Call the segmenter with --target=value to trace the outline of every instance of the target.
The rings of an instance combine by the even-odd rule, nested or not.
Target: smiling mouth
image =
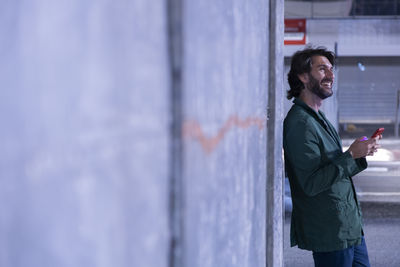
[[[331,88],[332,86],[332,82],[328,81],[330,82],[322,82],[321,85],[326,87]]]

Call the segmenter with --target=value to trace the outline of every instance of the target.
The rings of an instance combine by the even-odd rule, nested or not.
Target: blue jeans
[[[370,267],[367,248],[365,241],[363,236],[362,241],[360,245],[356,246],[349,247],[349,248],[337,251],[329,252],[313,252],[313,256],[315,265],[315,267]]]

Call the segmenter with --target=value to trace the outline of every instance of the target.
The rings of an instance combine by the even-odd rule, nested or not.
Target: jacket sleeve
[[[299,122],[286,133],[285,140],[285,156],[289,164],[294,177],[306,195],[314,196],[328,189],[337,182],[343,179],[348,179],[363,170],[367,167],[367,163],[365,159],[353,159],[349,152],[335,152],[335,156],[322,155],[329,152],[324,151],[323,141],[318,136],[315,129],[312,125],[307,125],[307,122]]]

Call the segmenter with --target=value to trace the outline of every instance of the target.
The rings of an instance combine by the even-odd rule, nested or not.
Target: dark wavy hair
[[[298,77],[298,75],[305,73],[310,73],[311,69],[312,61],[312,56],[323,56],[327,58],[334,67],[336,58],[334,53],[328,50],[324,47],[318,47],[314,48],[310,47],[307,47],[303,50],[297,51],[292,57],[291,62],[291,66],[290,70],[288,74],[288,81],[290,88],[287,92],[287,99],[291,100],[290,99],[294,97],[299,97],[300,93],[304,89],[304,85]]]

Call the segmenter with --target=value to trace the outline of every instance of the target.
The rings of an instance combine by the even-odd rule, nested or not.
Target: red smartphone
[[[374,134],[370,137],[373,138],[377,137],[377,136],[382,134],[384,132],[384,128],[379,128],[373,133]]]

